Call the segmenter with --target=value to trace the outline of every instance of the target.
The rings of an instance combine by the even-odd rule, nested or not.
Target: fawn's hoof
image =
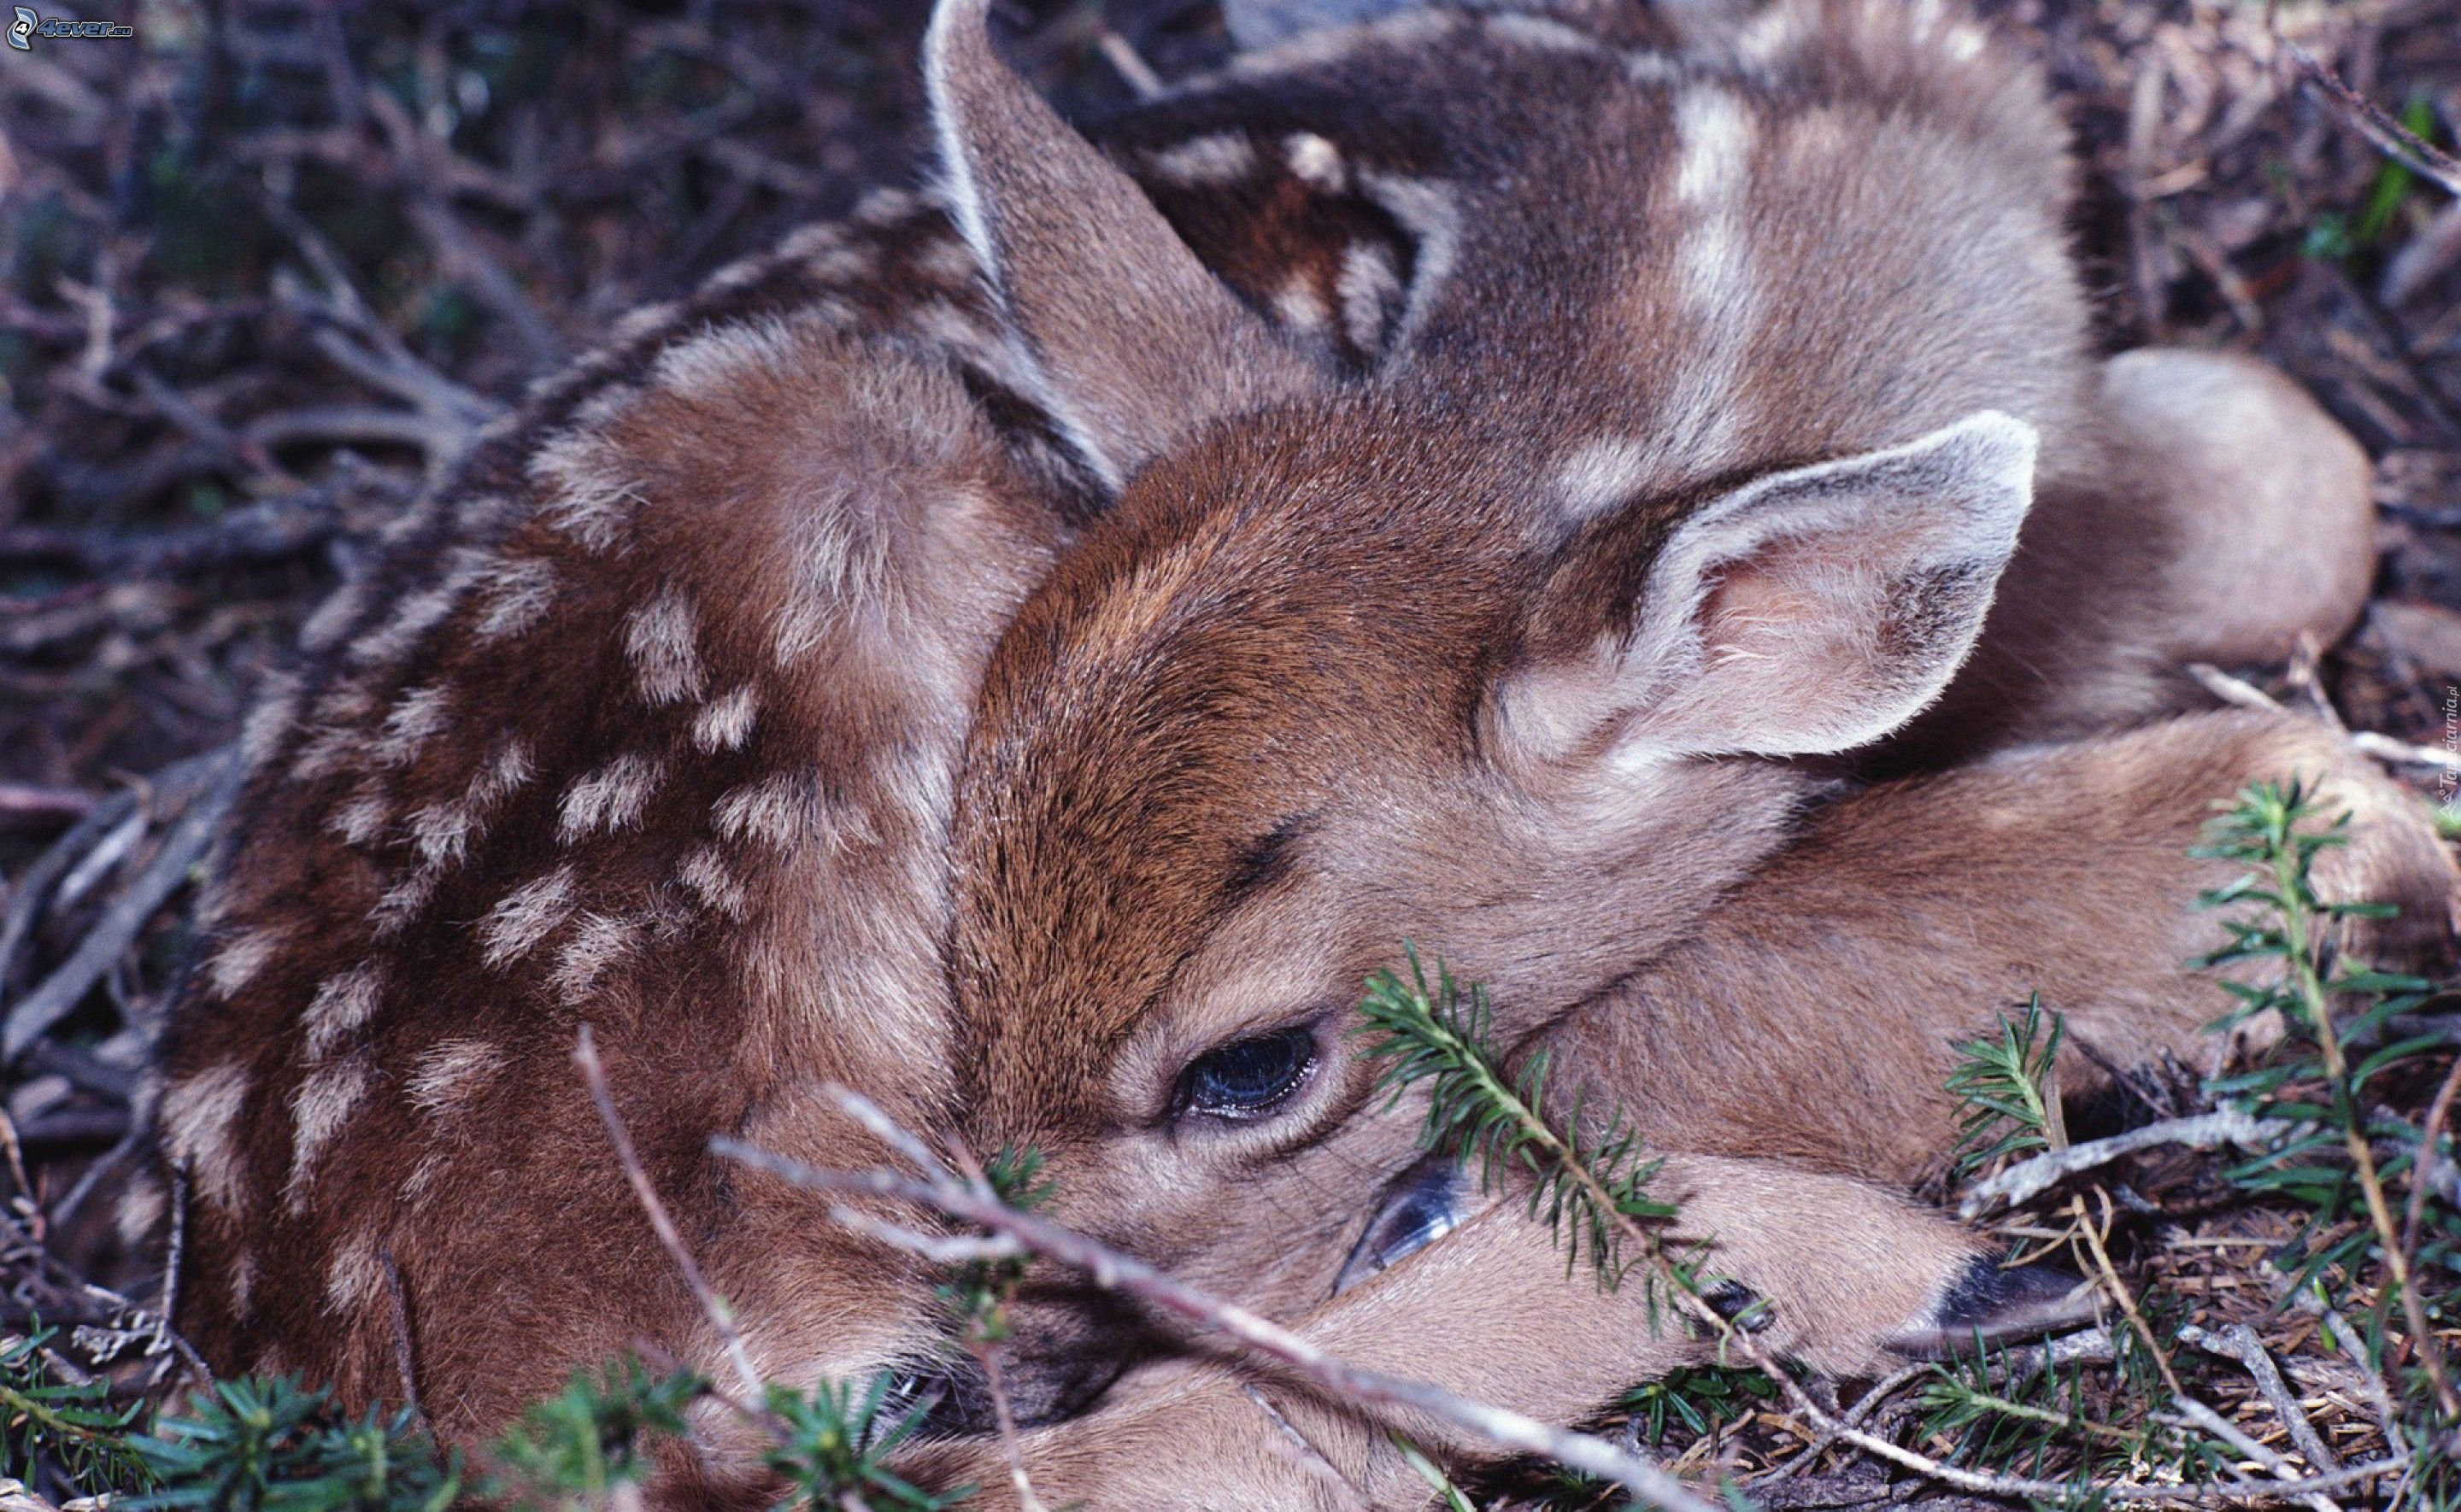
[[[1885,1342],[1897,1354],[1919,1359],[1943,1358],[1981,1344],[1994,1344],[2091,1323],[2096,1313],[2092,1288],[2076,1274],[2055,1266],[2034,1265],[2005,1269],[1986,1256],[1977,1256],[1940,1300],[1930,1319],[1902,1329]]]

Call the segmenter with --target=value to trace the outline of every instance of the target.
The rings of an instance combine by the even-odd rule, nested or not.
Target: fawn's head
[[[1239,1295],[1297,1297],[1327,1283],[1338,1239],[1375,1182],[1406,1163],[1407,1132],[1365,1111],[1373,1074],[1344,1041],[1362,979],[1416,939],[1493,988],[1507,1037],[1574,1003],[1675,937],[1776,845],[1811,779],[1799,762],[1877,739],[1934,699],[1973,645],[2031,497],[2034,428],[1979,405],[1908,441],[1839,457],[1830,430],[1758,443],[1769,458],[1665,481],[1581,447],[1581,404],[1548,375],[1614,366],[1573,316],[1447,361],[1411,356],[1362,381],[1328,376],[1211,276],[1135,185],[1048,111],[990,52],[976,0],[951,0],[934,20],[929,57],[945,159],[965,228],[1038,361],[1045,400],[1120,499],[1021,610],[992,659],[971,734],[952,833],[952,975],[957,1002],[960,1121],[979,1147],[1036,1140],[1053,1157],[1063,1217]],[[1716,143],[1740,139],[1723,106],[1694,112]]]

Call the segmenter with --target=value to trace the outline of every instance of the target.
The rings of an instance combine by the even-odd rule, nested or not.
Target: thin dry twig
[[[190,870],[207,850],[223,814],[236,798],[241,767],[230,752],[216,753],[208,788],[191,800],[163,841],[155,861],[87,935],[72,957],[10,1012],[0,1032],[0,1063],[12,1062],[36,1039],[74,1012],[88,990],[107,973],[173,893],[188,881]]]
[[[2245,1324],[2233,1324],[2216,1332],[2191,1323],[2178,1329],[2178,1338],[2191,1345],[2236,1361],[2244,1368],[2312,1469],[2334,1470],[2341,1462],[2330,1452],[2258,1335]]]
[[[2461,196],[2461,161],[2416,136],[2374,102],[2351,88],[2337,73],[2304,48],[2290,44],[2284,51],[2294,70],[2331,114],[2365,138],[2381,151],[2457,196]]]
[[[1421,1383],[1359,1369],[1328,1356],[1297,1335],[1068,1229],[983,1196],[953,1181],[920,1181],[885,1170],[831,1172],[721,1136],[711,1142],[712,1151],[813,1191],[872,1195],[914,1203],[1015,1239],[1035,1254],[1084,1271],[1092,1283],[1227,1335],[1251,1352],[1276,1361],[1338,1399],[1367,1406],[1421,1412],[1503,1448],[1544,1457],[1616,1482],[1659,1505],[1695,1512],[1705,1503],[1667,1473],[1591,1436],[1573,1434]],[[1701,1301],[1701,1310],[1784,1391],[1815,1429],[1916,1474],[1978,1495],[2065,1501],[2075,1495],[2073,1484],[2019,1476],[1991,1474],[1946,1463],[1839,1421],[1753,1339]],[[2248,1485],[2115,1485],[2095,1488],[2104,1503],[2239,1505],[2361,1486],[2408,1468],[2410,1456],[2403,1452],[2291,1482]],[[834,1086],[829,1093],[851,1116],[886,1118],[858,1095]]]
[[[573,1056],[624,1172],[660,1243],[672,1258],[719,1338],[750,1402],[757,1403],[762,1398],[764,1384],[751,1360],[730,1306],[713,1289],[682,1238],[638,1158],[625,1123],[614,1105],[595,1045],[592,1027],[585,1022],[579,1029]]]
[[[2461,772],[2461,753],[2439,750],[2395,739],[2373,731],[2351,731],[2346,735],[2355,748],[2382,761]],[[2208,663],[2191,663],[2185,671],[2212,694],[2236,706],[2274,713],[2284,713],[2284,706],[2262,690]]]
[[[1415,1411],[1510,1451],[1539,1455],[1616,1483],[1668,1512],[1710,1512],[1710,1504],[1673,1477],[1601,1438],[1571,1432],[1425,1384],[1354,1366],[1329,1355],[1298,1335],[1047,1220],[1017,1210],[946,1174],[919,1180],[885,1170],[852,1172],[823,1170],[734,1139],[713,1139],[713,1151],[809,1190],[882,1197],[911,1203],[1010,1238],[1038,1256],[1081,1270],[1101,1289],[1119,1291],[1185,1321],[1220,1332],[1340,1399],[1371,1407]],[[871,1128],[890,1121],[867,1100],[840,1087],[830,1091],[841,1107]]]
[[[2203,1114],[2158,1121],[2125,1133],[2028,1158],[1973,1185],[1959,1203],[1958,1216],[1970,1222],[1996,1205],[2019,1206],[2068,1178],[2150,1148],[2172,1144],[2203,1151],[2226,1143],[2257,1149],[2269,1141],[2264,1124],[2241,1109],[2226,1107]]]
[[[2245,1457],[2256,1460],[2279,1480],[2297,1480],[2300,1473],[2284,1459],[2201,1401],[2186,1395],[2175,1398],[2172,1413],[2156,1415],[2157,1419],[2195,1428],[2233,1447]],[[2313,1512],[2343,1512],[2339,1502],[2321,1492],[2310,1492],[2302,1499]]]
[[[2096,1195],[2102,1199],[2102,1223],[2097,1227],[2082,1195],[2072,1198],[2069,1208],[2076,1233],[2080,1234],[2104,1280],[2130,1324],[2145,1344],[2173,1398],[2187,1395],[2160,1340],[2143,1315],[2130,1289],[2123,1283],[2110,1260],[2103,1237],[2113,1217],[2108,1196],[2097,1187]]]

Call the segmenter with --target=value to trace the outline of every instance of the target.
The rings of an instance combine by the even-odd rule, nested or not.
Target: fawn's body
[[[1758,553],[1701,600],[1739,656],[1758,621],[1823,593],[1853,633],[1797,633],[1776,686],[1701,701],[1669,740],[1717,726],[1729,750],[1821,750],[1910,714],[1964,654],[2014,533],[2038,433],[2041,497],[1957,723],[1917,732],[1938,751],[2075,731],[2144,713],[2163,657],[2339,629],[2364,592],[2365,506],[2345,437],[2262,377],[2194,368],[2274,415],[2278,453],[2327,475],[2331,569],[2226,625],[2204,615],[2229,589],[2185,575],[2192,498],[2131,455],[2232,456],[2128,428],[2121,370],[2094,365],[2057,229],[2063,169],[2039,91],[1963,22],[1865,30],[1830,59],[1811,26],[1758,32],[1750,62],[1626,50],[1531,17],[1425,15],[1301,43],[1122,118],[1104,137],[1151,199],[1048,117],[966,32],[963,6],[944,21],[937,79],[953,201],[890,195],[654,312],[538,398],[310,628],[308,656],[249,722],[250,782],[206,904],[209,942],[165,1043],[160,1124],[190,1207],[180,1321],[223,1368],[302,1370],[359,1401],[416,1388],[448,1436],[481,1435],[580,1365],[644,1336],[706,1359],[715,1341],[636,1211],[567,1057],[588,1021],[645,1164],[772,1374],[863,1372],[932,1351],[934,1302],[914,1267],[831,1226],[817,1203],[723,1171],[703,1149],[721,1131],[826,1164],[875,1157],[815,1096],[828,1080],[859,1085],[910,1123],[1051,1144],[1067,1216],[1261,1302],[1314,1298],[1355,1219],[1270,1128],[1170,1149],[1174,1182],[1150,1181],[1155,1106],[1122,1112],[1117,1076],[1163,1102],[1188,1056],[1303,1010],[1321,1027],[1409,934],[1494,981],[1528,1032],[1677,941],[1784,843],[1818,785],[1785,761],[1697,757],[1665,740],[1643,803],[1596,762],[1636,716],[1599,638],[1649,621],[1642,583],[1685,522],[1775,469],[1779,503],[1875,498],[1903,477],[1953,502],[1835,583]],[[1230,1184],[1280,1222],[1294,1261],[1258,1267],[1155,1194]],[[1358,1128],[1340,1190],[1407,1163],[1399,1123]],[[1833,671],[1855,706],[1802,745],[1785,705]],[[1030,1412],[1064,1406],[1100,1380],[1039,1366],[1022,1374]],[[1166,979],[1222,990],[1218,1011],[1134,1013]],[[2245,529],[2294,536],[2285,500],[2239,488]],[[2090,615],[2045,614],[2114,539]],[[1873,618],[1874,586],[1919,590],[1934,614]],[[1104,1340],[1054,1310],[1039,1360]],[[2213,756],[2214,792],[2266,772],[2236,745]],[[1245,916],[1196,972],[1163,955]],[[1801,1039],[1777,1032],[1762,1063],[1778,1085]],[[1856,212],[1833,225],[1787,216],[1804,197]],[[942,967],[954,855],[954,1001]],[[1928,1064],[1872,1073],[1927,1091]],[[1038,591],[1063,544],[1096,534]],[[2147,860],[2148,891],[2186,881]]]

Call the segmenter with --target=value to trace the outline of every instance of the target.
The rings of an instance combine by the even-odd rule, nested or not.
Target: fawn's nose
[[[1060,1280],[1029,1280],[1006,1307],[1008,1333],[997,1349],[998,1390],[1016,1425],[1025,1428],[1072,1416],[1091,1407],[1113,1382],[1134,1363],[1162,1347],[1135,1311],[1108,1293]],[[979,1361],[952,1351],[951,1357],[916,1372],[906,1391],[917,1401],[930,1401],[920,1426],[928,1435],[952,1437],[991,1434],[998,1427],[993,1382]]]

